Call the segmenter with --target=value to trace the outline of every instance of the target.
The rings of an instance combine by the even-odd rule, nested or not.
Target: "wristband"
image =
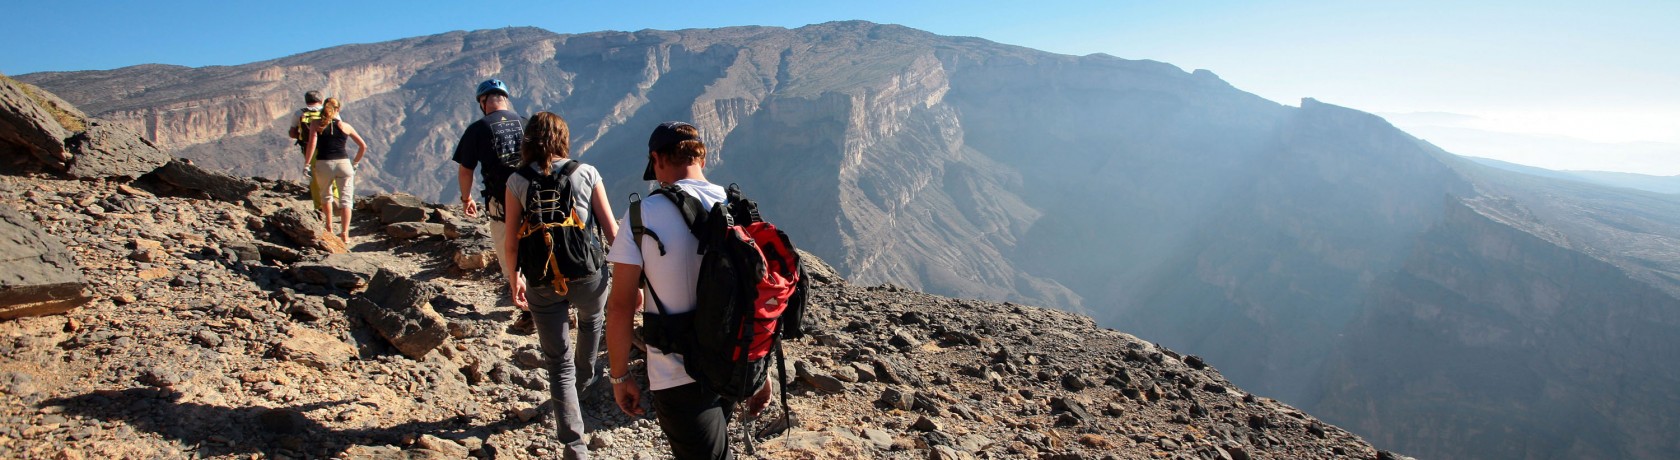
[[[609,371],[608,375],[610,384],[617,385],[628,381],[632,374],[631,372],[626,372],[624,376],[620,377],[612,377]]]

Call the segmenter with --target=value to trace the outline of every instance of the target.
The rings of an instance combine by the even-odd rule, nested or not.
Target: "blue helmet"
[[[500,79],[489,79],[479,84],[476,93],[476,97],[482,97],[491,92],[499,92],[505,96],[511,97],[511,93],[506,85]]]

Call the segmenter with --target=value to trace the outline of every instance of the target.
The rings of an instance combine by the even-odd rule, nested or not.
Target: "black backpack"
[[[696,309],[671,316],[643,276],[642,285],[648,289],[660,314],[644,314],[644,341],[662,350],[682,354],[686,373],[710,390],[727,399],[738,402],[756,393],[768,376],[771,353],[776,357],[783,387],[782,400],[786,410],[786,368],[781,346],[782,337],[800,338],[805,306],[806,280],[797,253],[787,235],[759,217],[756,203],[744,197],[737,185],[729,185],[726,200],[718,203],[709,211],[703,211],[699,200],[675,186],[665,186],[649,194],[665,196],[676,205],[693,235],[698,239],[702,260],[696,290]],[[640,244],[644,235],[652,238],[663,256],[665,249],[658,235],[643,226],[639,200],[632,195],[629,216],[632,233]]]
[[[564,165],[545,176],[530,167],[518,169],[517,173],[531,182],[523,202],[523,217],[517,245],[517,270],[525,275],[528,284],[550,283],[561,296],[567,293],[566,280],[589,276],[599,271],[605,262],[604,251],[596,231],[585,226],[584,219],[578,215],[572,185],[569,177],[582,163],[569,159]]]

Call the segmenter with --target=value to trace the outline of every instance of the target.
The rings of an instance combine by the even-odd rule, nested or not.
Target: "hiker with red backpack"
[[[508,278],[513,301],[520,309],[531,312],[548,373],[559,439],[565,445],[564,458],[588,458],[588,449],[583,439],[584,428],[578,395],[599,373],[593,368],[600,341],[601,315],[607,298],[610,275],[605,268],[604,248],[597,236],[597,224],[609,235],[615,235],[617,229],[598,170],[569,157],[569,129],[563,118],[550,112],[539,112],[528,121],[521,146],[519,168],[508,179],[505,193],[503,253],[514,255],[501,261],[504,272],[517,274]],[[575,357],[570,342],[569,310],[575,306],[580,310],[580,328]]]
[[[677,459],[732,459],[727,432],[737,404],[746,402],[745,417],[754,419],[769,401],[771,386],[768,378],[772,356],[781,361],[780,339],[784,333],[796,334],[803,303],[798,257],[785,235],[758,217],[755,205],[732,186],[727,188],[708,182],[704,174],[706,150],[694,125],[669,121],[656,127],[649,140],[649,164],[643,180],[656,180],[660,186],[644,200],[633,199],[607,259],[613,263],[613,285],[608,304],[607,329],[611,381],[618,406],[629,415],[642,416],[642,387],[632,378],[629,363],[635,313],[642,314],[648,386],[655,415]],[[785,381],[785,364],[781,365],[778,379]]]

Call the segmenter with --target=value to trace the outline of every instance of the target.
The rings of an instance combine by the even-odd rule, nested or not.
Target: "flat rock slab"
[[[416,222],[400,222],[391,224],[385,227],[387,234],[393,238],[400,240],[405,240],[433,236],[445,236],[445,225],[438,223]]]
[[[441,289],[431,283],[402,276],[385,269],[379,269],[366,291],[350,301],[349,308],[352,314],[358,315],[381,336],[406,356],[418,360],[423,359],[425,355],[442,344],[449,337],[447,320],[433,310],[431,300],[439,295]]]
[[[318,261],[297,263],[291,267],[290,272],[295,279],[306,283],[352,290],[367,286],[380,269],[374,263],[359,255],[347,253],[345,254],[332,254]]]
[[[356,349],[347,343],[326,333],[300,326],[291,328],[288,338],[281,342],[275,349],[275,356],[282,360],[296,362],[318,369],[325,370],[335,369],[358,355]]]
[[[0,320],[61,313],[85,304],[91,299],[83,293],[85,282],[81,271],[59,238],[44,231],[28,218],[18,213],[9,206],[0,205],[0,266],[6,267],[0,273]]]
[[[259,188],[259,184],[252,180],[208,170],[181,159],[174,159],[146,175],[178,188],[203,192],[210,197],[219,201],[243,204],[247,197]]]

